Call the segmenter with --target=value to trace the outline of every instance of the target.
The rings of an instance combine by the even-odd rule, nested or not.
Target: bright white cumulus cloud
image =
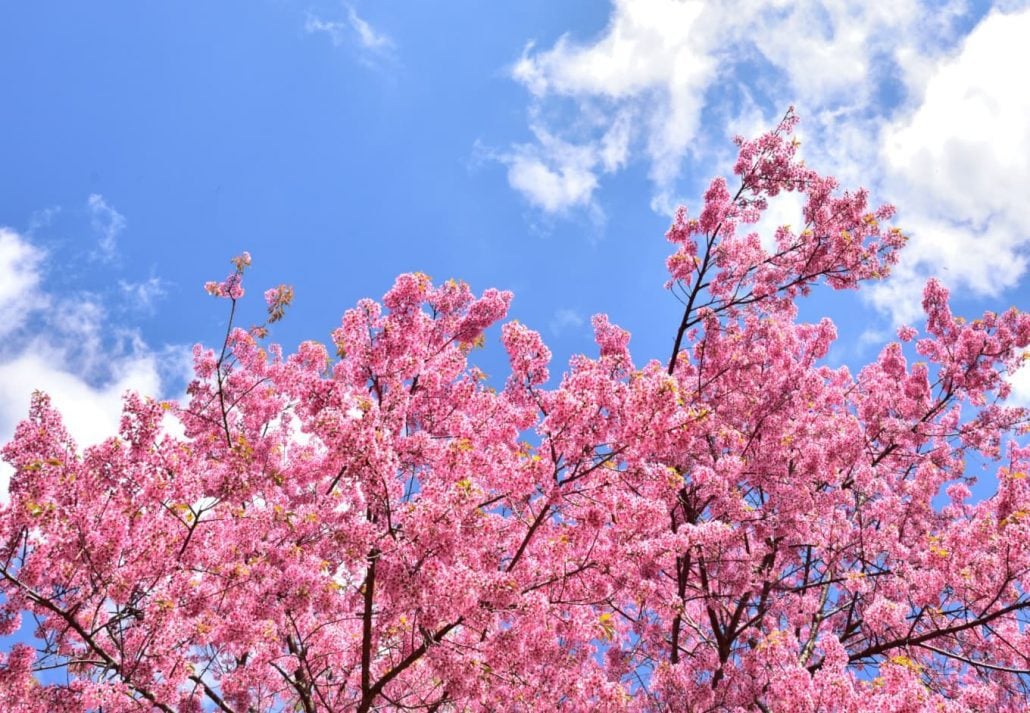
[[[135,331],[112,323],[100,299],[87,294],[57,294],[44,289],[48,254],[20,233],[0,226],[0,311],[5,317],[0,328],[4,340],[0,352],[0,444],[8,443],[18,422],[26,417],[33,391],[39,390],[48,393],[70,432],[80,446],[94,444],[118,432],[123,394],[129,390],[152,395],[163,394],[170,382],[181,381],[187,372],[186,350],[171,348],[155,350],[143,343]],[[0,461],[0,503],[6,500],[11,468]]]
[[[138,355],[120,360],[118,377],[99,386],[92,384],[64,364],[58,365],[53,362],[54,358],[60,359],[64,354],[59,350],[54,351],[24,352],[0,364],[0,399],[4,400],[0,413],[0,436],[5,442],[13,434],[14,426],[27,415],[32,391],[39,390],[46,392],[60,411],[70,433],[81,444],[97,443],[117,433],[121,411],[122,397],[127,390],[148,394],[160,393],[161,381],[157,364],[152,356]]]
[[[752,134],[771,126],[790,103],[798,106],[805,155],[811,164],[840,177],[843,185],[868,184],[878,199],[899,205],[901,226],[912,236],[895,276],[865,294],[894,323],[918,319],[920,288],[928,276],[936,275],[953,288],[992,298],[1018,283],[1026,271],[1030,215],[1020,204],[1030,182],[1030,85],[1019,74],[1030,62],[1030,7],[1010,3],[972,24],[968,3],[905,0],[889,3],[733,0],[716,4],[689,0],[613,0],[607,26],[594,38],[575,38],[568,33],[546,48],[530,42],[511,68],[511,76],[528,90],[531,140],[492,154],[507,166],[509,184],[542,212],[558,215],[586,207],[604,211],[598,197],[606,177],[637,161],[649,167],[654,209],[668,213],[680,200],[687,165],[693,176],[727,171],[732,154],[727,139],[735,133]],[[799,223],[801,206],[785,201],[765,223]]]
[[[1026,364],[1019,369],[1008,379],[1011,389],[1009,400],[1012,404],[1030,408],[1030,364]]]
[[[881,140],[881,161],[885,171],[884,191],[894,197],[902,211],[900,218],[910,238],[899,270],[888,284],[873,293],[877,305],[907,318],[914,316],[914,297],[927,274],[936,274],[951,287],[994,297],[1015,286],[1026,272],[1030,247],[1030,213],[1026,209],[1030,180],[1030,83],[1019,75],[1030,63],[1030,8],[1017,13],[991,13],[969,34],[955,54],[941,59],[929,71],[922,99],[911,112],[886,125]]]
[[[511,74],[529,90],[537,107],[552,97],[571,97],[577,101],[579,114],[568,139],[559,138],[558,132],[534,120],[535,145],[521,145],[514,153],[501,157],[507,162],[509,183],[537,206],[551,213],[591,203],[601,174],[615,172],[627,163],[631,142],[644,142],[655,182],[664,186],[677,176],[678,165],[696,130],[705,89],[716,71],[703,43],[689,41],[706,35],[699,27],[704,8],[701,3],[664,0],[636,2],[617,1],[607,31],[593,44],[580,44],[564,35],[551,49],[541,50],[529,44]],[[531,183],[528,164],[547,180]]]
[[[20,328],[32,312],[39,308],[43,297],[39,291],[40,267],[43,257],[42,251],[22,239],[20,235],[9,229],[0,227],[0,313],[3,317],[0,321],[0,338],[5,338]]]
[[[535,159],[562,165],[549,146],[561,146],[566,153],[571,142],[594,159],[581,161],[595,176],[614,170],[611,162],[601,160],[607,149],[604,138],[618,126],[625,127],[620,143],[623,148],[616,169],[638,156],[649,164],[658,206],[668,207],[687,154],[705,152],[696,145],[705,109],[715,105],[729,124],[754,123],[766,126],[773,117],[760,115],[753,122],[754,103],[746,101],[727,117],[716,94],[727,86],[746,94],[785,83],[790,97],[779,113],[791,102],[814,108],[868,101],[873,66],[891,55],[890,39],[927,20],[914,2],[872,3],[760,2],[754,0],[708,3],[692,0],[615,0],[606,29],[593,41],[579,42],[564,34],[550,49],[529,43],[510,73],[530,91],[533,117],[552,99],[574,99],[578,116],[571,122],[566,114],[561,120],[570,136],[561,145],[552,138],[556,127],[541,128],[534,117],[534,134],[550,137],[539,141]],[[527,189],[518,179],[517,162],[509,159],[509,182],[537,205],[553,212],[588,201],[599,183],[587,181],[581,173],[568,173],[566,181],[579,189],[552,184],[547,202],[537,196],[546,188]],[[762,61],[764,71],[736,66],[750,58]],[[526,155],[526,146],[514,158]]]

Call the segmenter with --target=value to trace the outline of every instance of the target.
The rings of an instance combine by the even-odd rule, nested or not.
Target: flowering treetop
[[[711,183],[697,218],[680,209],[670,230],[669,284],[686,304],[668,361],[634,362],[628,334],[600,314],[593,319],[598,354],[574,357],[557,385],[550,385],[550,353],[537,332],[511,321],[500,329],[512,369],[502,391],[491,389],[468,355],[489,326],[504,319],[512,294],[403,274],[380,303],[362,299],[332,335],[334,350],[306,341],[294,355],[260,343],[266,329],[230,329],[220,350],[194,348],[196,375],[184,405],[128,394],[119,434],[81,453],[43,394],[2,454],[15,469],[8,505],[0,509],[0,628],[5,635],[34,620],[36,640],[0,653],[0,700],[21,711],[537,710],[859,710],[912,711],[1023,710],[1030,685],[1030,449],[1005,439],[1026,430],[1027,412],[1001,404],[1030,337],[1030,315],[1013,310],[968,322],[950,314],[946,289],[927,284],[925,334],[908,327],[858,374],[821,362],[836,336],[832,322],[797,323],[795,301],[817,287],[850,288],[887,274],[904,242],[889,206],[869,207],[865,190],[847,192],[797,159],[792,111],[772,133],[739,144],[734,192],[722,178]],[[804,196],[804,227],[780,227],[770,250],[749,229],[781,190]],[[996,462],[998,493],[971,504],[965,459],[976,456]],[[250,255],[242,255],[229,278],[206,287],[236,307]],[[266,292],[270,323],[281,318],[294,293],[284,285]],[[912,341],[921,360],[909,365],[902,343]],[[167,417],[182,423],[181,438],[161,427]]]

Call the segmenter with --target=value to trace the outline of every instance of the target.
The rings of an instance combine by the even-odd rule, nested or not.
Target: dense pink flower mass
[[[887,274],[904,242],[888,207],[869,207],[864,190],[846,192],[796,159],[792,113],[775,131],[739,145],[735,184],[713,180],[696,218],[681,209],[671,229],[670,285],[686,303],[669,361],[634,362],[626,330],[595,316],[597,356],[575,356],[555,386],[549,352],[537,331],[512,321],[500,328],[512,371],[498,392],[468,359],[489,326],[504,320],[512,294],[402,274],[380,304],[366,299],[344,315],[330,349],[310,341],[288,356],[260,341],[263,330],[230,329],[224,347],[195,350],[196,376],[185,405],[127,395],[119,434],[81,452],[45,396],[39,393],[3,455],[14,468],[8,504],[0,510],[0,634],[35,622],[35,640],[0,653],[0,708],[16,711],[453,711],[1023,711],[1030,686],[1030,447],[1019,446],[1028,413],[1001,403],[1030,339],[1030,315],[1013,310],[967,322],[951,314],[945,288],[933,281],[925,289],[926,332],[907,328],[857,375],[822,361],[837,335],[832,322],[798,323],[795,301],[820,284],[845,289]],[[803,195],[805,225],[777,229],[771,251],[749,229],[781,190]],[[993,462],[999,488],[993,497],[971,504],[966,463],[973,458]],[[208,288],[237,305],[248,255],[229,278]],[[280,318],[293,292],[284,285],[265,292],[271,322]],[[183,437],[162,426],[169,417],[182,423]]]

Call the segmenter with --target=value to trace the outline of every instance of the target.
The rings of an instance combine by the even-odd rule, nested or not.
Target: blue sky
[[[918,295],[926,276],[941,276],[964,313],[1029,305],[1030,216],[1023,205],[1030,180],[1030,85],[1017,72],[1030,64],[1030,10],[1026,3],[767,3],[748,0],[707,4],[674,0],[459,2],[229,0],[215,3],[0,3],[0,304],[0,440],[7,440],[35,387],[51,391],[82,443],[98,440],[116,428],[120,394],[128,387],[172,397],[181,392],[190,345],[218,341],[226,311],[202,291],[203,281],[224,277],[230,256],[247,249],[254,257],[245,322],[259,320],[261,290],[282,281],[296,285],[297,304],[273,336],[290,348],[305,338],[326,339],[343,311],[363,296],[381,297],[398,273],[412,270],[516,291],[512,316],[542,331],[560,367],[572,353],[591,349],[589,315],[601,311],[632,332],[636,360],[667,357],[680,306],[664,289],[665,230],[677,201],[693,206],[711,175],[728,170],[734,133],[753,134],[772,125],[790,104],[798,105],[807,162],[896,205],[913,242],[895,277],[872,290],[842,295],[821,292],[802,307],[805,318],[831,313],[842,336],[830,359],[856,367],[871,359],[899,322],[919,322]],[[795,221],[798,205],[777,203],[764,229]],[[1030,373],[1017,376],[1017,397],[1030,403]],[[501,372],[501,362],[488,352],[487,372]]]

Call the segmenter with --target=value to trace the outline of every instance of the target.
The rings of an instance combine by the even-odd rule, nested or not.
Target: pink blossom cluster
[[[685,308],[668,361],[634,362],[628,333],[600,314],[593,319],[597,353],[575,356],[552,383],[551,354],[537,331],[511,320],[499,328],[511,372],[497,391],[471,359],[493,326],[504,321],[512,294],[402,274],[380,303],[364,299],[345,313],[328,347],[306,341],[292,355],[262,341],[260,331],[231,328],[222,348],[194,350],[196,376],[182,404],[127,394],[119,433],[100,444],[80,450],[45,394],[39,394],[2,455],[14,469],[8,503],[0,507],[0,635],[29,631],[35,638],[0,653],[0,708],[30,713],[85,711],[495,711],[1024,711],[1030,687],[1030,454],[1027,411],[1005,405],[1007,381],[1030,345],[1030,316],[1016,309],[967,322],[949,312],[947,290],[935,281],[925,288],[925,333],[907,327],[857,374],[825,363],[837,332],[831,321],[798,322],[796,301],[819,285],[847,289],[887,274],[904,242],[888,207],[869,207],[864,190],[845,192],[798,160],[792,111],[774,131],[740,146],[735,193],[722,178],[711,183],[696,219],[680,210],[671,229],[670,286],[683,293]],[[803,194],[805,226],[779,228],[771,252],[748,230],[781,190]],[[990,463],[999,485],[993,497],[971,503],[971,460]],[[249,256],[243,255],[233,275],[208,290],[236,302]],[[266,292],[270,323],[281,317],[293,290],[282,285]]]
[[[231,259],[236,270],[223,281],[209,281],[205,283],[205,290],[212,296],[230,299],[234,301],[243,297],[244,291],[242,284],[243,273],[251,263],[251,256],[247,251]],[[266,292],[266,299],[269,297]]]

